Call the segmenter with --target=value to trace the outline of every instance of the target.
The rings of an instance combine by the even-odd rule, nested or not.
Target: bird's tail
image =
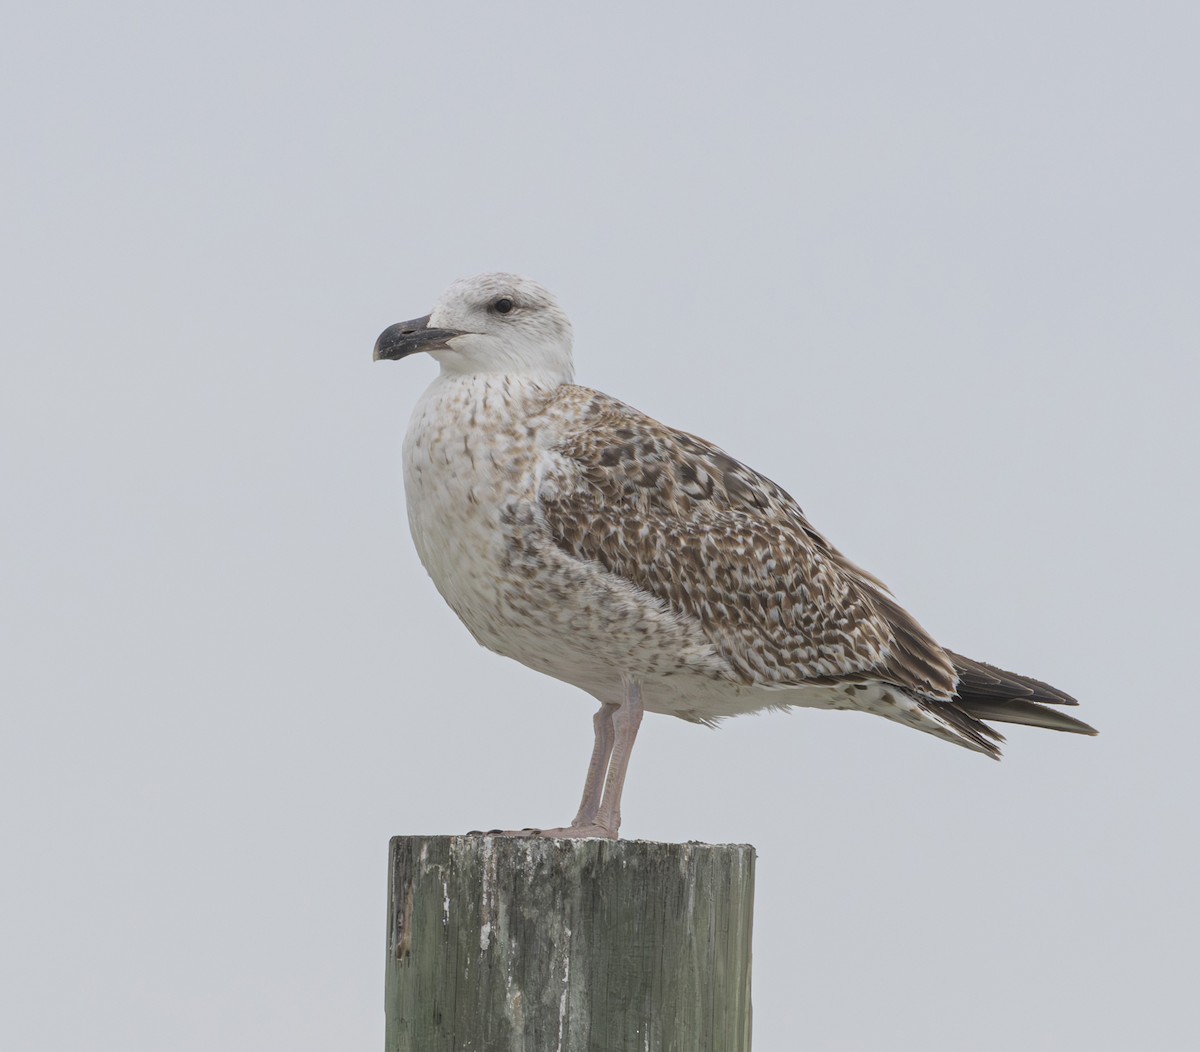
[[[1040,727],[1068,732],[1093,735],[1098,732],[1087,724],[1048,706],[1074,706],[1079,703],[1073,697],[1039,680],[1006,671],[948,651],[959,677],[953,706],[975,720],[987,720]]]

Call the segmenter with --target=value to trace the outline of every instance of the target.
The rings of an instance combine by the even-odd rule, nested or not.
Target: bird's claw
[[[474,830],[467,832],[466,836],[492,836],[518,838],[575,839],[595,838],[617,839],[617,833],[599,825],[592,824],[545,829],[529,827],[519,830],[507,830],[495,829],[485,832]]]

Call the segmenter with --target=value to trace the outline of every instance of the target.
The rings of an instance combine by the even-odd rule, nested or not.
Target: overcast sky
[[[656,715],[644,722],[624,796],[625,836],[751,842],[759,849],[754,985],[757,1050],[1115,1050],[1183,1047],[1194,1033],[1199,699],[1194,685],[1200,288],[1198,7],[1192,3],[491,4],[49,3],[12,6],[0,48],[3,123],[0,594],[0,836],[3,840],[0,1045],[15,1051],[309,1052],[381,1048],[386,848],[389,835],[563,823],[573,816],[591,745],[591,698],[479,649],[425,577],[407,534],[398,450],[412,404],[437,370],[429,359],[372,364],[374,337],[389,323],[425,313],[453,278],[496,268],[528,273],[554,290],[576,323],[578,379],[716,443],[784,485],[837,546],[877,575],[946,646],[1057,684],[1080,698],[1098,739],[1013,728],[1002,765],[877,718],[819,711],[741,718],[714,732]]]

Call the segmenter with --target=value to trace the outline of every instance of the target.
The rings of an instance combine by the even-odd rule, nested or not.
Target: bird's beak
[[[398,360],[417,352],[445,349],[449,340],[464,334],[460,331],[428,327],[430,315],[395,324],[384,330],[376,341],[374,349],[374,360],[388,359]]]

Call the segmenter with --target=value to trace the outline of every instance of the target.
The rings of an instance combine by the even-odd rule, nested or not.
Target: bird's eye
[[[497,313],[504,314],[510,313],[514,307],[514,303],[511,298],[503,297],[493,302],[493,308]]]

